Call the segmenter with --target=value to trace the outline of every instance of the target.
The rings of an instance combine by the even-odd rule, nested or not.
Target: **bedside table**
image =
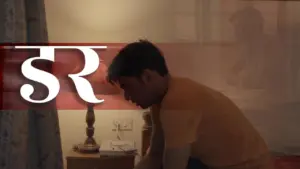
[[[67,163],[67,169],[133,169],[134,167],[135,156],[134,155],[114,156],[101,156],[101,158],[99,154],[83,154],[72,151],[67,155],[66,159]]]

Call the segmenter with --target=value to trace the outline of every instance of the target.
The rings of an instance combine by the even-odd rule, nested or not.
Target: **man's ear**
[[[144,83],[149,83],[153,77],[154,73],[154,72],[148,69],[145,69],[142,74],[141,78]]]

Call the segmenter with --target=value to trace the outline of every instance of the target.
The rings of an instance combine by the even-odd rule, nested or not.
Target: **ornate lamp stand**
[[[92,104],[88,104],[87,106],[86,121],[87,125],[86,129],[86,133],[87,137],[84,143],[83,144],[79,144],[74,147],[75,150],[81,153],[95,153],[99,152],[99,149],[100,147],[96,142],[93,136],[94,136],[94,129],[95,131],[93,124],[94,126],[95,120],[94,105]]]

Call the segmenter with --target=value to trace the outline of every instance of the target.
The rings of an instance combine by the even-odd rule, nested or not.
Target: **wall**
[[[294,34],[290,29],[286,29],[284,42],[279,36],[277,21],[278,5],[285,5],[286,10],[284,18],[281,20],[284,27],[291,27],[299,22],[300,3],[295,2],[283,4],[275,2],[258,2],[254,4],[255,8],[260,11],[264,19],[266,39],[258,38],[254,46],[246,46],[236,38],[233,25],[229,21],[231,17],[237,10],[242,9],[246,4],[236,0],[228,0],[224,1],[216,0],[188,0],[184,1],[136,0],[123,1],[93,0],[86,2],[79,0],[46,0],[47,17],[50,41],[55,42],[127,42],[134,41],[139,38],[145,38],[157,42],[189,42],[184,45],[163,48],[172,71],[179,75],[189,77],[222,91],[234,100],[244,111],[246,115],[261,133],[268,143],[272,150],[291,154],[300,153],[300,141],[298,120],[300,107],[299,99],[294,97],[298,89],[291,87],[298,82],[291,82],[291,74],[298,70],[290,70],[291,58],[297,54]],[[135,140],[140,148],[140,130],[142,125],[141,112],[137,110],[98,110],[96,114],[96,141],[113,138],[117,135],[111,131],[112,120],[117,117],[130,117],[134,119],[134,131],[125,133],[125,138]],[[71,149],[72,145],[84,140],[85,131],[84,111],[59,110],[64,156]],[[253,81],[265,81],[264,88],[258,89],[253,89],[243,86],[244,77],[250,76],[252,70],[244,71],[243,75],[236,76],[233,66],[239,58],[246,58],[250,54],[255,58],[253,62],[248,64],[248,68],[258,64],[267,74],[256,73],[262,77]],[[237,84],[230,84],[233,77]]]
[[[163,1],[156,0],[152,1],[142,0],[116,1],[112,2],[107,0],[92,0],[88,2],[77,0],[66,0],[62,1],[56,0],[46,0],[48,22],[49,24],[49,35],[51,41],[70,42],[127,42],[141,38],[147,37],[151,40],[160,41],[171,41],[173,31],[169,26],[172,21],[170,18],[170,11],[166,8],[172,4],[171,0]]]

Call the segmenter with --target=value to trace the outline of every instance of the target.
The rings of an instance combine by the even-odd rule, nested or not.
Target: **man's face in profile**
[[[148,108],[149,107],[153,104],[155,96],[155,93],[154,88],[151,82],[147,81],[146,82],[143,78],[133,77],[121,77],[119,81],[120,85],[120,86],[124,91],[124,96],[126,100],[130,101],[144,109]]]

